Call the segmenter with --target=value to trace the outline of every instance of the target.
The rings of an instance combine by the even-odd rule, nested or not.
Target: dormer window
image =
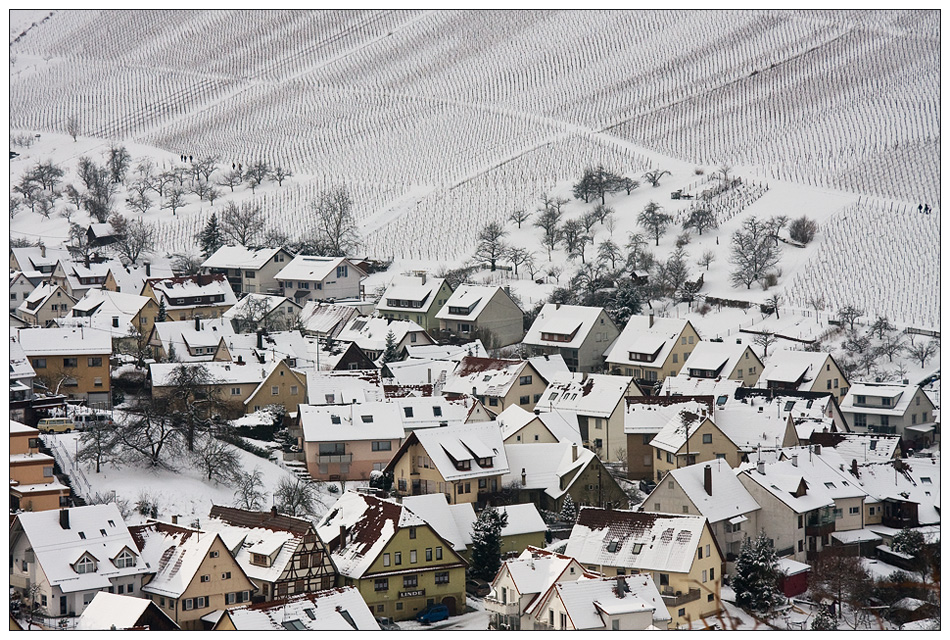
[[[635,555],[639,554],[641,552],[644,545],[640,543],[638,543],[633,545],[632,554]]]
[[[364,424],[365,423],[373,423],[373,415],[362,415],[361,418]]]
[[[341,424],[341,420],[340,416],[336,415],[331,415],[331,423],[334,424]]]
[[[271,564],[270,557],[266,555],[262,554],[255,553],[251,553],[251,564],[264,567],[269,567]]]
[[[461,461],[456,461],[455,465],[457,470],[471,470],[471,460],[463,460]]]
[[[620,542],[616,539],[612,539],[608,545],[607,551],[611,553],[615,553],[617,550],[619,543]]]
[[[136,564],[136,559],[134,554],[127,549],[124,549],[113,561],[117,568],[125,568],[134,567]]]
[[[438,406],[434,406],[436,407],[433,407],[433,415],[436,417],[441,417],[442,415],[442,408]]]
[[[76,573],[81,574],[92,573],[97,571],[96,564],[92,557],[87,554],[86,553],[74,566]]]
[[[489,468],[493,466],[493,459],[489,457],[484,458],[478,458],[478,466],[485,468]]]

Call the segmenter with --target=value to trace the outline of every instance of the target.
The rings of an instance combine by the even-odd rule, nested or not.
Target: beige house
[[[501,430],[503,440],[506,445],[534,443],[550,443],[563,442],[578,443],[582,442],[576,414],[568,412],[543,412],[537,409],[532,413],[514,405],[506,409],[497,416],[496,420]]]
[[[71,296],[58,284],[45,283],[36,287],[23,301],[16,310],[16,315],[30,325],[40,327],[48,327],[58,319],[70,316],[77,299]]]
[[[471,395],[481,401],[488,410],[497,414],[512,406],[518,406],[529,411],[534,409],[547,385],[547,381],[530,361],[466,356],[460,361],[455,371],[448,375],[442,390],[443,394],[451,396]]]
[[[632,316],[618,337],[605,353],[608,370],[614,373],[630,376],[639,381],[650,384],[661,382],[664,378],[677,375],[683,368],[692,351],[701,339],[689,320],[669,318],[655,318],[651,316]]]
[[[831,355],[826,353],[784,350],[786,351],[774,351],[765,366],[757,386],[771,390],[781,390],[785,389],[818,392],[829,392],[843,399],[846,395],[851,384]]]
[[[620,332],[603,308],[548,303],[543,307],[522,341],[531,356],[560,354],[570,370],[576,372],[601,373],[605,370],[604,353],[618,336]]]
[[[651,576],[646,574],[609,577],[598,577],[555,584],[541,596],[531,615],[534,630],[613,631],[635,631],[667,629],[671,619],[664,602]]]
[[[361,299],[361,283],[367,274],[358,266],[347,258],[297,255],[274,276],[283,296],[290,298],[302,305],[307,301],[319,300]]]
[[[66,394],[70,399],[85,400],[90,404],[102,403],[111,406],[110,359],[112,352],[112,338],[108,332],[79,327],[81,328],[18,329],[18,340],[36,374],[36,378],[44,384],[50,392]]]
[[[147,341],[150,336],[158,315],[158,305],[153,298],[126,293],[118,293],[103,289],[90,289],[72,308],[72,317],[91,317],[110,318],[114,328],[120,327],[120,321],[128,321],[136,334],[142,338],[143,342]]]
[[[38,430],[21,423],[10,420],[10,506],[11,514],[20,510],[29,511],[40,511],[57,509],[68,506],[69,488],[58,481],[54,474],[54,460],[51,456],[38,452],[41,443]]]
[[[292,260],[293,256],[283,248],[271,248],[249,249],[239,245],[228,245],[220,247],[200,265],[205,273],[220,274],[226,277],[234,293],[238,295],[250,293],[271,294],[279,294],[280,288],[275,278],[276,274]]]
[[[934,404],[920,386],[907,384],[891,384],[857,383],[852,386],[840,405],[840,409],[848,423],[855,431],[873,433],[898,435],[907,442],[917,442],[926,447],[935,440],[938,425]]]
[[[153,521],[147,524],[134,526],[129,529],[141,553],[142,559],[153,571],[142,586],[142,593],[180,626],[182,630],[195,631],[206,629],[202,618],[215,611],[236,607],[250,602],[252,596],[258,589],[233,556],[220,535],[166,523]]]
[[[253,293],[248,293],[233,306],[221,315],[229,320],[237,333],[249,333],[261,329],[269,331],[277,331],[295,328],[298,324],[301,306],[294,302],[282,296],[277,296]]]
[[[472,503],[483,504],[489,495],[501,490],[501,477],[508,472],[507,458],[498,427],[493,421],[414,430],[410,433],[383,471],[392,474],[395,482],[394,491],[403,496],[442,493],[447,496],[450,504]]]
[[[553,378],[535,407],[543,411],[572,412],[576,414],[583,445],[595,453],[605,462],[614,462],[626,457],[626,440],[624,429],[625,397],[642,395],[632,377],[600,374],[562,374]]]
[[[708,416],[712,414],[715,398],[711,396],[660,396],[627,397],[625,401],[624,432],[627,438],[627,474],[629,479],[638,480],[656,481],[657,475],[655,471],[656,452],[651,445],[652,440],[669,424],[684,412],[700,415],[704,410]]]
[[[699,515],[659,514],[585,507],[580,510],[564,554],[576,558],[587,570],[600,572],[607,577],[634,574],[649,574],[659,591],[672,619],[671,625],[675,628],[702,620],[712,621],[721,611],[720,590],[725,557],[718,546],[705,517]]]
[[[735,443],[702,411],[698,414],[686,412],[675,417],[651,440],[651,446],[655,452],[654,467],[655,473],[654,480],[659,482],[672,470],[719,459],[724,460],[733,467],[738,467],[742,460],[742,453],[739,446]]]
[[[423,272],[418,275],[394,277],[376,304],[376,312],[383,317],[395,320],[406,320],[414,322],[430,333],[439,329],[440,325],[436,315],[442,308],[452,294],[452,287],[442,278],[429,277]]]
[[[679,375],[685,374],[691,377],[702,378],[723,378],[733,380],[741,380],[744,386],[754,387],[763,371],[764,365],[750,346],[740,343],[701,341],[694,348],[688,357]]]
[[[405,437],[405,433],[398,406],[389,402],[375,401],[357,404],[314,406],[304,405],[300,407],[299,420],[302,431],[302,441],[300,445],[303,450],[308,473],[312,479],[324,481],[349,480],[368,480],[372,472],[384,470]]]
[[[451,295],[441,310],[436,313],[436,317],[439,321],[441,331],[460,340],[469,341],[478,338],[489,348],[497,348],[520,342],[524,335],[523,323],[524,313],[503,287],[497,286],[462,284]]]
[[[151,297],[160,307],[164,301],[166,320],[189,320],[196,317],[205,318],[218,318],[236,303],[236,298],[226,277],[220,274],[203,274],[191,276],[184,276],[169,278],[153,278],[146,280],[140,295]]]

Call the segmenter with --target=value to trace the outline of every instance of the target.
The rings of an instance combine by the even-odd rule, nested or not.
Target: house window
[[[686,610],[684,609],[686,608],[679,608],[678,611],[677,615],[680,617],[685,617]]]
[[[410,563],[414,565],[417,561],[417,551],[415,550],[410,550]]]
[[[95,563],[92,559],[87,556],[84,556],[76,563],[75,568],[76,573],[81,574],[91,573],[96,571]]]
[[[433,557],[432,548],[427,548],[425,552],[425,558],[427,562],[431,562]]]
[[[272,386],[271,389],[271,395],[276,397],[279,393],[279,387],[277,386]]]
[[[661,573],[659,574],[660,578],[660,586],[669,586],[669,574]]]
[[[201,575],[200,577],[200,581],[201,583],[210,582],[210,575]]]
[[[33,360],[33,369],[42,368],[46,368],[47,364],[46,358],[37,358]]]
[[[443,572],[435,572],[435,584],[449,584],[449,577],[450,575],[448,571]]]
[[[528,385],[532,383],[532,377],[531,375],[527,375],[525,376],[520,376],[519,379],[519,384],[522,385]]]
[[[378,592],[381,591],[387,591],[389,587],[388,582],[388,578],[381,578],[375,579],[374,586],[374,590]]]
[[[231,577],[231,572],[225,572],[223,573],[222,574],[222,579],[225,580],[230,579]]]
[[[436,560],[442,560],[443,554],[442,547],[436,547]]]
[[[404,576],[403,583],[403,588],[414,588],[418,586],[418,575],[410,575],[408,576]]]
[[[363,423],[367,424],[372,423],[374,422],[374,418],[372,414],[368,414],[366,415],[361,415],[361,419]]]
[[[383,556],[383,566],[387,567],[390,566],[391,562],[390,554],[388,553],[384,553]]]
[[[372,451],[392,451],[392,445],[391,441],[373,441],[371,447],[372,445]]]
[[[708,574],[707,570],[703,570],[702,573],[702,582],[704,583],[708,581]]]
[[[232,387],[230,391],[232,396],[237,396],[241,395],[241,391],[240,387]]]
[[[705,444],[711,444],[712,442],[712,434],[703,434],[702,437],[702,442]]]
[[[63,358],[63,367],[73,368],[78,367],[78,358]]]
[[[867,427],[867,414],[854,414],[854,427]]]
[[[860,508],[858,507],[850,507],[848,512],[852,515],[855,515],[860,513]]]
[[[415,539],[416,537],[416,527],[410,527],[409,530],[409,538],[411,539]]]
[[[519,404],[522,405],[526,405],[530,403],[530,397],[529,395],[519,396]]]
[[[344,278],[348,276],[348,269],[347,265],[341,265],[336,267],[336,278]]]
[[[672,356],[672,362],[675,364],[679,363],[678,362],[678,354],[674,353]]]
[[[89,357],[87,360],[88,367],[102,367],[102,357]]]
[[[496,397],[490,397],[489,400],[489,405],[492,406],[497,406],[498,404],[498,398]]]
[[[130,551],[126,549],[121,552],[115,559],[115,564],[117,568],[121,568],[134,567],[136,562],[134,555]]]
[[[406,418],[410,418],[414,417],[413,407],[404,407],[404,414]]]
[[[401,565],[402,556],[401,552],[396,552],[394,553],[395,565],[398,565],[397,566]]]
[[[560,629],[564,630],[565,629],[567,628],[567,618],[565,613],[560,613]]]

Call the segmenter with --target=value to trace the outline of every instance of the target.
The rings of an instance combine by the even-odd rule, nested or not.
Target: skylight
[[[823,484],[827,487],[825,488],[835,488],[835,487],[834,483],[830,482],[826,482]]]

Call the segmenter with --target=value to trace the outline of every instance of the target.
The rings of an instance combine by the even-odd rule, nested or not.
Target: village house
[[[42,388],[42,382],[37,383],[36,374],[20,344],[15,333],[10,336],[9,351],[9,419],[27,423],[32,423],[51,412],[60,411],[65,404],[66,394],[53,394]]]
[[[141,338],[144,344],[150,336],[158,315],[158,304],[151,298],[128,293],[118,293],[103,289],[90,289],[73,307],[71,316],[76,318],[97,317],[101,319],[108,319],[113,327],[128,326],[135,332],[127,337],[131,339]]]
[[[868,493],[865,503],[865,527],[879,535],[879,540],[891,540],[900,530],[913,528],[940,527],[940,460],[935,458],[911,458],[884,462],[873,462],[849,466],[852,475],[861,488]],[[840,537],[837,530],[832,538]]]
[[[256,363],[263,364],[282,361],[292,368],[312,370],[316,367],[310,342],[297,330],[275,331],[260,330],[255,333],[240,334],[236,333],[223,337],[221,346],[215,354],[215,360],[230,360],[235,363]]]
[[[70,399],[85,400],[89,405],[100,404],[111,407],[110,360],[112,353],[112,339],[108,333],[84,328],[64,329],[33,329],[17,329],[17,338],[39,381],[52,393],[66,394]]]
[[[140,295],[151,297],[161,307],[164,303],[166,320],[188,320],[197,317],[205,319],[219,317],[236,303],[236,297],[226,277],[220,274],[203,274],[168,278],[149,278],[144,285]]]
[[[608,506],[615,508],[627,508],[629,498],[597,456],[593,452],[574,443],[560,442],[556,443],[537,443],[506,445],[505,450],[508,460],[509,471],[500,479],[503,491],[516,494],[518,502],[529,502],[535,505],[538,509],[559,514],[568,498],[575,505]]]
[[[20,247],[10,247],[10,272],[20,271],[35,284],[39,284],[40,281],[49,279],[59,261],[71,261],[71,255],[67,249],[49,249],[41,242],[38,246]]]
[[[192,362],[231,361],[230,354],[227,350],[225,339],[234,334],[233,327],[229,321],[223,318],[209,319],[195,318],[191,320],[158,322],[154,324],[147,343],[152,349],[154,357],[160,361]]]
[[[578,443],[582,441],[576,414],[566,411],[544,412],[536,408],[533,412],[527,411],[516,405],[511,405],[497,416],[496,421],[501,430],[502,437],[505,445],[528,443],[550,443],[563,442]]]
[[[896,459],[906,457],[902,440],[899,435],[891,435],[867,433],[850,433],[823,432],[814,433],[809,444],[816,444],[832,448],[846,461],[856,461],[860,464],[880,462],[892,462]]]
[[[331,303],[318,300],[311,300],[306,302],[299,313],[299,325],[303,333],[308,336],[324,338],[336,338],[346,325],[350,323],[353,318],[361,315],[357,307],[341,304]]]
[[[641,504],[640,510],[653,513],[669,513],[700,514],[706,518],[712,534],[721,550],[725,552],[726,570],[729,575],[733,574],[743,539],[756,536],[759,530],[758,512],[762,509],[736,477],[734,469],[724,459],[671,470]]]
[[[367,370],[378,370],[374,361],[356,344],[352,342],[341,341],[330,338],[308,337],[310,358],[317,371],[344,371]]]
[[[451,616],[466,611],[465,574],[467,563],[434,529],[402,504],[348,490],[330,509],[317,525],[318,536],[330,547],[331,557],[339,575],[338,586],[351,586],[356,588],[375,616],[391,618],[398,621],[412,619],[425,607],[435,604],[445,604]]]
[[[228,547],[237,562],[259,590],[252,598],[252,602],[267,601],[329,589],[335,586],[336,572],[330,559],[329,551],[317,535],[315,527],[309,520],[280,513],[273,507],[267,511],[255,511],[213,504],[208,519],[202,522],[202,531],[209,533],[217,533]]]
[[[50,456],[39,452],[40,443],[39,430],[11,419],[10,424],[9,459],[10,471],[10,512],[27,511],[33,512],[60,509],[68,506],[70,491],[68,487],[59,482],[54,473],[54,459]]]
[[[421,274],[408,276],[398,275],[393,278],[376,304],[376,312],[383,317],[394,320],[405,320],[414,322],[430,333],[439,329],[440,325],[436,315],[443,307],[454,291],[444,278],[429,277],[423,271]]]
[[[110,222],[98,223],[100,222],[92,222],[86,229],[86,237],[89,244],[94,247],[100,247],[114,244],[118,239],[116,230]]]
[[[717,399],[722,396],[734,397],[738,389],[744,388],[740,380],[696,378],[680,375],[665,378],[658,395],[666,397],[685,396],[711,396]]]
[[[715,460],[725,460],[735,468],[742,462],[743,456],[740,446],[729,437],[706,412],[706,406],[701,404],[699,413],[684,412],[672,418],[650,442],[655,454],[654,465],[655,475],[654,480],[659,483],[672,470]],[[793,435],[791,445],[798,444]],[[758,428],[758,425],[748,425],[752,428]]]
[[[99,591],[142,597],[143,582],[155,569],[158,559],[151,567],[141,554],[115,503],[52,510],[18,513],[10,524],[10,552],[11,562],[10,585],[29,606],[31,599],[39,607],[40,612],[55,618],[80,616]]]
[[[654,437],[683,412],[699,415],[705,410],[707,414],[712,414],[714,400],[713,396],[661,396],[625,397],[624,430],[627,440],[627,475],[629,479],[654,482],[657,476],[654,463],[656,452],[651,443]]]
[[[404,507],[427,522],[441,537],[452,544],[452,548],[467,561],[471,562],[472,533],[478,517],[471,503],[450,505],[444,494],[429,494],[431,495],[407,496],[401,501]],[[518,504],[500,505],[494,508],[507,517],[507,522],[500,532],[500,552],[503,557],[520,553],[530,546],[544,545],[547,526],[534,504]]]
[[[324,481],[368,479],[373,471],[383,471],[406,436],[397,405],[387,402],[377,401],[356,404],[321,406],[302,405],[299,409],[299,421],[302,431],[300,446],[303,451],[308,473],[311,478]]]
[[[483,417],[477,410],[472,412],[476,402],[469,399],[450,399],[444,396],[408,395],[404,397],[390,397],[387,393],[387,402],[396,405],[399,418],[406,433],[419,429],[438,427],[442,427],[470,422],[487,421],[489,417],[486,412]]]
[[[139,597],[116,594],[100,590],[76,621],[75,631],[137,631],[141,630],[156,631],[177,631],[181,628],[162,610],[152,601]]]
[[[864,504],[867,494],[846,470],[844,460],[831,449],[814,445],[806,448],[802,447],[783,449],[779,460],[755,460],[736,475],[761,508],[758,518],[758,524],[772,540],[778,557],[790,557],[796,561],[810,563],[815,561],[822,550],[832,544],[832,535],[836,532],[864,529]]]
[[[150,568],[150,575],[141,588],[142,595],[153,602],[185,631],[205,630],[206,625],[202,618],[213,611],[231,608],[250,602],[258,587],[246,574],[219,535],[168,523],[152,521],[147,524],[131,526],[129,530],[141,554],[141,558]]]
[[[259,329],[270,331],[276,331],[292,329],[297,327],[301,306],[295,302],[282,296],[248,293],[243,297],[232,307],[223,313],[222,317],[230,321],[236,333],[252,333]]]
[[[50,281],[61,286],[69,295],[77,299],[81,298],[88,290],[102,288],[107,278],[111,266],[119,261],[101,262],[92,262],[87,265],[80,262],[75,262],[71,260],[59,260],[50,276]]]
[[[441,309],[435,315],[439,321],[440,331],[458,340],[469,341],[479,338],[488,348],[498,348],[520,342],[524,335],[523,323],[524,313],[504,288],[497,286],[461,284],[452,294]]]
[[[534,630],[532,615],[542,596],[556,583],[563,583],[580,579],[586,572],[576,559],[537,547],[527,547],[517,558],[505,560],[492,581],[492,591],[484,600],[485,609],[489,614],[489,628],[495,630]]]
[[[73,307],[76,303],[77,299],[68,294],[62,287],[55,283],[45,282],[31,291],[16,310],[17,316],[23,319],[29,325],[39,327],[48,327],[56,320],[70,315]]]
[[[764,365],[749,345],[737,341],[737,343],[709,341],[699,341],[689,355],[679,375],[685,374],[691,377],[704,378],[723,378],[742,381],[743,386],[754,387],[763,371]]]
[[[759,387],[771,390],[793,390],[819,392],[825,391],[830,392],[843,399],[846,395],[851,384],[831,355],[826,353],[784,350],[786,351],[774,351],[766,363],[758,383]]]
[[[580,510],[564,554],[576,558],[587,570],[600,572],[606,576],[637,574],[649,574],[658,588],[672,619],[671,624],[676,628],[701,620],[711,621],[721,610],[720,591],[724,558],[705,518],[699,515],[659,514],[585,507]]]
[[[308,389],[308,404],[316,406],[360,404],[366,402],[385,400],[385,393],[379,369],[367,369],[365,370],[351,370],[307,371]]]
[[[582,577],[577,580],[554,584],[539,600],[531,616],[534,630],[615,631],[656,630],[667,629],[672,618],[650,574],[628,576],[604,577]]]
[[[560,354],[569,369],[573,372],[602,373],[605,368],[604,353],[618,336],[620,332],[603,308],[548,303],[544,305],[522,341],[531,356]]]
[[[369,358],[376,361],[382,357],[387,347],[388,335],[392,333],[396,353],[401,355],[407,345],[414,345],[433,344],[434,340],[421,326],[411,321],[390,320],[382,317],[354,317],[338,334],[335,339],[341,341],[353,342],[358,345]]]
[[[204,273],[219,274],[226,277],[234,293],[239,296],[250,293],[270,294],[277,295],[280,291],[280,287],[275,277],[294,257],[283,248],[271,248],[249,249],[239,245],[227,245],[221,247],[205,260],[201,266]]]
[[[448,375],[441,393],[451,396],[470,395],[478,399],[491,411],[497,414],[510,406],[518,406],[529,411],[533,409],[547,386],[547,381],[528,360],[510,360],[495,358],[467,357],[462,359],[455,371]]]
[[[501,488],[500,478],[509,471],[505,450],[498,427],[494,422],[486,422],[415,430],[408,435],[383,471],[392,474],[395,482],[394,490],[403,496],[444,493],[451,504],[474,503],[477,510],[484,503],[488,495],[495,493]]]
[[[237,607],[224,611],[211,630],[218,631],[278,631],[289,630],[296,631],[309,630],[322,632],[355,631],[380,631],[379,624],[355,587],[342,587],[296,595],[271,601]]]
[[[10,294],[10,313],[14,314],[19,306],[26,301],[37,285],[28,279],[25,274],[19,271],[10,272],[10,284],[9,288]]]
[[[102,286],[105,290],[122,293],[138,294],[142,292],[146,280],[153,278],[171,278],[175,275],[168,259],[152,260],[154,261],[146,261],[141,265],[128,264],[124,265],[117,261],[110,261],[108,271]]]
[[[850,387],[848,394],[841,400],[840,409],[851,428],[858,432],[899,435],[905,442],[924,448],[935,442],[937,425],[934,405],[920,386],[907,384],[856,383]]]
[[[652,314],[648,316],[631,316],[621,333],[605,353],[607,368],[611,373],[633,377],[639,383],[654,385],[670,376],[675,376],[682,371],[686,361],[701,338],[688,320],[672,318],[655,318]]]
[[[275,275],[281,294],[301,304],[311,300],[361,299],[361,283],[367,274],[358,266],[346,258],[297,255]]]
[[[625,397],[642,395],[632,377],[600,374],[560,374],[551,380],[535,407],[542,411],[571,412],[576,413],[583,445],[593,451],[605,462],[614,462],[626,457],[626,440],[624,432]]]

